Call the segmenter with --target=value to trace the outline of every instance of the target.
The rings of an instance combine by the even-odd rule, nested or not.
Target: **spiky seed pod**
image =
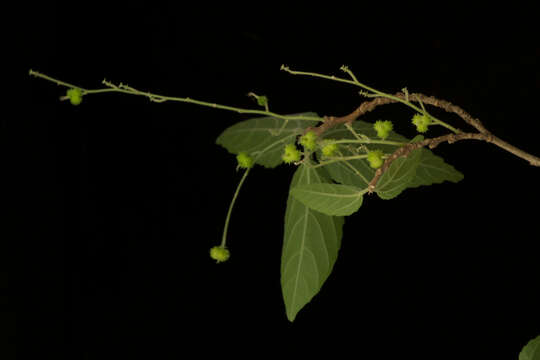
[[[240,152],[236,157],[238,163],[238,167],[241,168],[248,169],[254,166],[254,159],[251,157],[245,152]]]
[[[372,168],[376,169],[382,166],[384,162],[382,157],[384,153],[380,150],[375,150],[373,151],[368,152],[367,156],[367,160]]]
[[[224,247],[220,246],[215,246],[210,249],[210,257],[215,260],[218,263],[227,261],[230,257],[230,253],[228,249]]]

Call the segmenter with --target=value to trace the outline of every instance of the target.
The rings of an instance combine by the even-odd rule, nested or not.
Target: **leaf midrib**
[[[308,207],[304,205],[305,209],[303,217],[304,227],[302,233],[302,241],[300,249],[300,257],[298,262],[296,275],[295,278],[294,290],[292,300],[292,304],[294,305],[296,304],[296,300],[298,288],[298,284],[300,276],[300,270],[303,262],[305,245],[307,230],[307,220],[309,209]],[[308,185],[310,182],[310,175],[309,171],[305,171],[307,172],[307,179]]]
[[[324,192],[317,191],[311,190],[305,190],[300,188],[296,191],[303,191],[310,194],[322,195],[331,197],[342,198],[353,198],[360,197],[361,193],[362,192],[358,192],[353,194],[348,195],[344,194],[340,194]]]

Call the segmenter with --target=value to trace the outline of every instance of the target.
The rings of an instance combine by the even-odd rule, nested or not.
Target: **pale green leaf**
[[[534,339],[528,342],[528,343],[521,351],[519,355],[519,360],[540,360],[540,336],[539,336]]]
[[[285,123],[285,120],[273,117],[260,117],[239,122],[226,129],[217,139],[216,143],[224,147],[230,152],[234,154],[241,152],[245,152],[252,156],[257,164],[272,168],[280,164],[284,146],[289,143],[295,142],[296,136],[302,133],[307,127],[316,125],[318,120],[290,120]],[[318,117],[316,113],[308,112],[309,113],[296,114],[290,116]]]
[[[285,218],[285,226],[281,268],[281,286],[288,319],[293,322],[297,314],[319,291],[332,270],[340,247],[344,217],[329,216],[311,209],[289,194]],[[296,171],[291,182],[291,189],[297,186],[320,183],[328,181],[320,170],[301,165]]]
[[[358,210],[362,204],[364,190],[351,186],[335,184],[316,183],[297,186],[291,189],[291,194],[305,205],[312,209],[328,215],[337,216],[345,216],[350,215]]]

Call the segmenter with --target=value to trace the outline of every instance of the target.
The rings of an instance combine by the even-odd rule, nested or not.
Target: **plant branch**
[[[527,161],[533,166],[540,166],[540,158],[524,151],[514,146],[495,136],[484,127],[480,120],[473,117],[460,107],[447,101],[438,99],[432,96],[428,96],[420,93],[415,93],[409,94],[405,92],[400,92],[394,95],[397,98],[407,98],[427,104],[438,107],[448,112],[454,113],[464,120],[468,124],[475,128],[480,133],[464,133],[458,130],[457,134],[446,135],[438,138],[423,140],[426,141],[432,140],[434,145],[432,148],[445,141],[452,142],[464,139],[473,139],[482,140],[493,144]],[[322,134],[326,131],[340,124],[350,124],[364,114],[373,110],[378,106],[397,102],[396,100],[384,97],[377,97],[370,101],[363,102],[360,106],[351,113],[342,117],[324,116],[324,122],[316,127],[311,127],[307,129],[313,131],[318,135]],[[455,136],[448,141],[444,138],[451,135]],[[393,161],[391,156],[387,161]]]
[[[241,188],[249,173],[250,169],[249,167],[248,169],[246,169],[240,181],[237,186],[236,190],[234,194],[227,213],[223,231],[222,238],[221,247],[225,248],[226,244],[228,229],[229,224],[232,211],[236,200]]]
[[[432,96],[428,96],[420,93],[416,93],[408,94],[404,92],[399,92],[394,95],[394,97],[402,99],[408,98],[413,101],[417,101],[437,107],[451,113],[454,113],[463,119],[467,123],[477,129],[480,133],[489,134],[490,133],[479,120],[473,117],[460,107],[447,101],[438,99]],[[345,123],[351,123],[361,116],[373,110],[379,106],[399,102],[393,98],[377,97],[370,101],[363,102],[360,106],[351,113],[342,117],[333,117],[335,116],[325,117],[325,122],[313,130],[319,135],[337,125]],[[456,129],[458,134],[462,132],[458,129]]]
[[[455,133],[459,133],[459,130],[441,120],[426,112],[422,105],[420,108],[411,102],[407,93],[402,96],[393,95],[377,90],[358,81],[352,71],[346,66],[342,66],[341,70],[348,74],[352,80],[350,80],[334,76],[325,75],[311,72],[296,71],[292,70],[283,64],[280,69],[294,75],[300,75],[320,78],[351,84],[362,88],[368,91],[360,91],[361,95],[372,98],[380,98],[389,99],[387,103],[396,102],[400,102],[420,113],[427,115],[432,119],[434,123],[447,128]],[[402,92],[397,94],[403,94]]]
[[[283,65],[281,69],[295,75],[304,75],[318,77],[333,80],[358,86],[372,92],[371,94],[363,94],[374,98],[370,101],[364,102],[351,113],[343,117],[325,116],[323,123],[315,127],[308,128],[306,131],[312,130],[318,135],[339,124],[350,124],[362,115],[381,105],[400,102],[420,112],[427,114],[422,104],[429,104],[457,114],[467,123],[479,131],[479,134],[463,133],[458,130],[428,114],[436,122],[452,130],[455,134],[425,140],[414,144],[415,148],[428,145],[432,148],[443,142],[450,143],[464,139],[476,139],[492,143],[513,154],[528,161],[532,166],[540,166],[540,158],[523,151],[491,134],[478,119],[474,118],[458,106],[454,105],[447,101],[417,93],[410,94],[405,90],[392,95],[384,93],[360,83],[347,67],[342,67],[343,71],[349,74],[352,80],[314,73],[291,70]],[[96,89],[87,89],[56,79],[33,70],[29,70],[29,75],[47,80],[64,87],[81,89],[82,95],[110,92],[116,92],[147,97],[150,101],[157,102],[173,101],[196,104],[202,106],[248,114],[255,114],[278,118],[287,121],[292,120],[321,121],[321,118],[313,116],[291,115],[283,115],[268,111],[267,106],[265,110],[240,108],[183,97],[171,97],[138,90],[122,83],[116,85],[105,80],[101,82],[107,87]],[[412,149],[412,144],[408,144],[397,150],[388,158],[385,163],[377,172],[383,172],[395,158],[407,155]],[[410,102],[415,101],[420,103],[422,110]],[[373,188],[380,176],[372,178]]]
[[[494,144],[503,149],[515,155],[528,161],[532,166],[540,166],[540,158],[527,153],[521,150],[493,135],[488,133],[462,133],[458,134],[450,134],[428,139],[414,143],[410,143],[399,148],[387,158],[382,166],[376,171],[374,176],[368,186],[368,192],[371,193],[375,190],[375,187],[379,179],[382,175],[389,167],[393,161],[400,157],[409,155],[411,151],[427,146],[432,149],[444,142],[451,144],[458,141],[469,139],[483,141]]]
[[[466,139],[474,139],[491,143],[527,161],[533,166],[540,166],[540,158],[524,151],[506,142],[490,133],[483,125],[479,119],[473,117],[460,107],[449,102],[419,93],[409,94],[406,89],[393,95],[382,92],[359,82],[353,72],[347,66],[342,66],[341,70],[348,74],[352,80],[310,72],[296,71],[291,70],[286,66],[282,65],[281,69],[291,74],[317,77],[359,86],[367,91],[360,91],[361,95],[373,98],[373,100],[364,102],[350,114],[341,117],[325,116],[324,122],[316,127],[309,128],[305,131],[313,131],[319,136],[326,131],[339,124],[344,124],[349,128],[357,118],[381,105],[400,102],[432,118],[434,122],[453,131],[455,133],[402,146],[386,159],[382,167],[377,170],[374,177],[370,182],[368,188],[370,193],[374,191],[377,181],[394,160],[402,156],[407,156],[412,150],[426,146],[434,148],[443,142],[451,143]],[[427,113],[423,104],[428,104],[443,109],[448,112],[457,114],[461,119],[478,131],[478,133],[464,133]],[[412,104],[411,101],[419,102],[421,109]]]
[[[246,114],[253,114],[273,117],[285,120],[316,121],[321,121],[321,118],[312,116],[290,115],[284,115],[275,113],[267,110],[250,109],[235,107],[209,102],[188,98],[190,97],[175,97],[167,96],[141,91],[122,83],[116,85],[103,79],[102,84],[106,86],[105,88],[93,89],[88,89],[58,80],[30,69],[29,75],[47,80],[68,88],[76,88],[81,90],[82,95],[112,92],[123,93],[127,94],[147,97],[150,101],[159,103],[167,101],[171,101],[195,104],[202,106],[225,110]]]

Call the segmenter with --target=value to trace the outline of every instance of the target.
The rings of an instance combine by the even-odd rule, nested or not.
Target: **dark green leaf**
[[[309,208],[293,197],[289,195],[285,217],[285,228],[281,270],[281,286],[288,319],[292,322],[298,313],[318,292],[330,273],[336,260],[341,241],[344,218],[340,217],[329,216],[316,211]],[[297,186],[327,182],[321,172],[317,169],[301,165],[297,169],[291,182],[291,189]]]
[[[241,152],[245,152],[254,158],[255,163],[271,168],[279,165],[282,161],[281,157],[283,152],[284,145],[294,142],[297,135],[301,134],[307,127],[316,125],[318,120],[289,120],[286,124],[283,119],[272,117],[260,117],[239,122],[228,128],[217,138],[216,143],[224,147],[230,152],[234,154]],[[296,114],[292,116],[318,117],[316,113],[308,112],[309,113]]]

